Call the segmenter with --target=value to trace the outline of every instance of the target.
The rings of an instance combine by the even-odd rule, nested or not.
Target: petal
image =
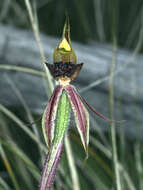
[[[43,133],[46,143],[49,146],[47,147],[51,146],[51,143],[54,137],[55,122],[57,110],[58,104],[60,98],[62,93],[63,87],[59,85],[59,86],[56,87],[52,95],[44,112],[42,119],[42,127]]]
[[[76,125],[80,135],[81,139],[82,142],[85,150],[88,155],[88,151],[89,135],[89,116],[88,112],[85,107],[80,98],[80,97],[77,92],[75,88],[74,87],[69,85],[70,86],[65,87],[65,89],[68,95],[71,105],[75,118]]]

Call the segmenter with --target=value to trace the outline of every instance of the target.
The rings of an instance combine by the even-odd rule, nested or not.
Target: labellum
[[[50,99],[43,115],[42,122],[42,127],[45,141],[48,147],[48,153],[43,169],[40,187],[40,190],[50,190],[53,183],[56,170],[62,151],[65,136],[68,128],[70,113],[70,109],[72,110],[74,115],[76,126],[78,130],[81,140],[87,156],[88,156],[89,131],[89,115],[87,110],[84,105],[84,103],[96,114],[104,120],[109,120],[101,115],[93,108],[80,96],[75,88],[69,83],[76,78],[80,71],[84,63],[77,64],[77,61],[75,53],[71,46],[70,35],[70,31],[69,20],[67,17],[65,24],[63,32],[63,36],[61,41],[55,50],[53,54],[53,58],[54,64],[45,63],[50,71],[51,74],[55,80],[59,82],[59,85],[55,89]]]

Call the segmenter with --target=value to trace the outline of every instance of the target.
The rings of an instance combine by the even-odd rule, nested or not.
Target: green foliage
[[[17,93],[17,97],[23,105],[19,108],[7,108],[0,104],[0,144],[1,148],[0,155],[0,161],[1,165],[0,172],[0,189],[5,190],[25,190],[27,189],[36,190],[40,182],[42,168],[47,149],[43,140],[41,129],[41,124],[35,124],[35,126],[26,126],[25,122],[28,118],[29,123],[33,122],[38,116],[33,116],[29,108],[23,100],[23,98],[16,86],[12,91]],[[112,41],[112,16],[110,10],[114,8],[111,1],[97,0],[85,1],[87,0],[73,1],[64,1],[52,0],[46,1],[42,0],[37,2],[37,10],[41,31],[51,35],[61,35],[65,14],[65,8],[67,8],[71,20],[72,30],[72,38],[84,42],[93,39],[106,43]],[[96,189],[97,190],[106,190],[115,189],[115,182],[114,171],[112,165],[112,148],[110,144],[111,139],[108,133],[101,131],[100,128],[94,132],[90,133],[89,158],[84,166],[83,163],[85,156],[80,139],[76,131],[70,128],[69,137],[72,147],[73,156],[79,179],[80,188],[84,190]],[[116,163],[120,176],[122,190],[142,190],[143,186],[143,156],[142,143],[140,139],[130,140],[124,133],[124,124],[119,125],[119,133],[115,136],[117,141],[116,143],[118,159]],[[142,22],[142,0],[138,0],[134,2],[128,1],[120,0],[114,10],[116,14],[114,33],[116,30],[116,39],[121,47],[134,48],[139,40],[142,36],[136,34],[141,34]],[[19,27],[30,28],[32,24],[29,24],[27,13],[23,0],[19,1],[13,0],[14,1],[4,0],[0,2],[0,21],[5,24],[12,24]],[[69,160],[65,150],[58,169],[54,186],[54,190],[69,190],[74,188],[71,173],[71,169],[69,165]],[[0,65],[0,68],[15,70],[15,69],[33,75],[37,75],[41,77],[46,75],[41,72],[18,66],[13,67],[11,66]],[[98,128],[98,123],[94,119],[94,123]],[[118,102],[121,106],[123,102]],[[112,105],[113,96],[111,102]]]
[[[71,37],[73,41],[74,40],[79,41],[84,43],[93,40],[106,43],[112,43],[112,31],[113,17],[115,22],[116,31],[116,35],[118,42],[118,46],[125,47],[134,49],[137,43],[142,26],[142,7],[143,3],[142,0],[137,0],[132,2],[132,4],[130,0],[108,0],[89,0],[91,1],[83,0],[71,0],[73,1],[62,0],[62,2],[58,0],[30,0],[31,4],[33,5],[33,9],[36,9],[38,15],[38,19],[40,24],[40,31],[50,35],[60,37],[62,33],[62,27],[64,23],[65,19],[65,13],[68,12],[72,29]],[[25,9],[25,5],[23,0],[0,0],[0,21],[4,23],[14,25],[18,27],[27,28],[31,28],[31,24],[29,23],[27,13]],[[114,18],[112,14],[112,13],[112,9],[116,13]],[[143,52],[143,45],[141,50]]]

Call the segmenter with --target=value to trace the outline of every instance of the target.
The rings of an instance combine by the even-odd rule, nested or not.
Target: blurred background
[[[134,48],[138,40],[138,36],[140,32],[141,28],[142,18],[142,0],[136,0],[131,3],[127,0],[126,1],[120,0],[113,1],[113,0],[108,1],[102,0],[92,0],[88,2],[87,0],[81,0],[77,1],[75,0],[71,1],[63,0],[62,3],[57,0],[44,0],[38,1],[30,1],[35,7],[38,17],[40,31],[48,35],[52,36],[56,36],[60,37],[62,33],[62,27],[64,23],[65,19],[65,14],[67,11],[70,18],[70,20],[72,31],[71,36],[72,40],[79,41],[77,42],[87,43],[94,40],[95,41],[107,43],[112,43],[112,32],[113,24],[116,31],[116,37],[118,40],[118,46],[125,48],[132,49]],[[27,29],[31,29],[31,26],[28,17],[27,11],[23,0],[15,0],[11,1],[9,0],[3,1],[0,2],[1,12],[0,19],[1,23],[14,26],[18,28]]]
[[[78,78],[73,83],[81,94],[97,111],[110,118],[118,120],[125,120],[125,122],[117,123],[112,127],[113,123],[104,122],[90,111],[91,123],[89,153],[89,158],[83,167],[83,163],[85,156],[75,125],[72,115],[68,135],[70,140],[80,188],[76,187],[72,184],[72,176],[67,154],[66,149],[64,149],[54,184],[53,188],[59,190],[68,190],[72,189],[77,190],[88,190],[92,189],[99,190],[117,190],[112,155],[118,154],[118,160],[117,164],[119,169],[120,179],[121,190],[143,190],[143,151],[142,147],[143,139],[143,73],[143,0],[132,1],[126,0],[70,0],[39,0],[1,0],[0,3],[0,190],[34,190],[38,189],[43,164],[47,150],[45,146],[41,130],[41,124],[40,119],[50,95],[45,78],[44,70],[42,66],[39,50],[34,35],[26,6],[26,1],[30,2],[35,21],[34,22],[39,29],[41,42],[47,61],[52,63],[52,53],[61,38],[66,13],[68,13],[70,20],[72,45],[78,57],[78,62],[84,62],[84,66]],[[113,146],[117,146],[117,152],[113,150]],[[117,138],[115,142],[112,137]],[[35,120],[35,124],[31,125]]]

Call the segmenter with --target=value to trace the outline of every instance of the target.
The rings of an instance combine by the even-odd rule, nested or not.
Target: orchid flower
[[[89,114],[84,104],[85,104],[95,113],[104,120],[109,120],[94,110],[78,93],[74,86],[70,85],[70,82],[76,78],[80,71],[84,63],[77,64],[76,55],[71,45],[70,36],[70,31],[69,20],[67,17],[64,27],[62,40],[54,51],[53,56],[54,64],[45,63],[54,79],[60,83],[55,89],[52,95],[44,112],[42,120],[42,128],[45,141],[48,147],[48,153],[43,169],[40,187],[40,190],[50,190],[53,183],[56,170],[62,151],[63,147],[64,139],[69,126],[70,110],[71,109],[74,115],[76,126],[78,130],[81,140],[87,156],[88,156],[89,132]]]

